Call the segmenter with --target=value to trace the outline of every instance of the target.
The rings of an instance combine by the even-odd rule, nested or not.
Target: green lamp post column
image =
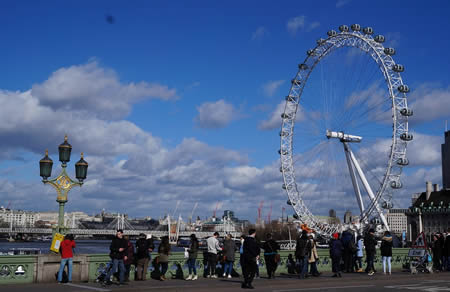
[[[44,184],[49,184],[54,187],[57,193],[56,201],[59,203],[59,208],[58,225],[54,231],[66,235],[67,229],[64,225],[64,208],[65,204],[68,200],[68,192],[75,186],[82,186],[83,182],[86,178],[87,174],[88,163],[83,159],[83,153],[81,153],[81,158],[75,165],[76,178],[79,180],[77,182],[71,179],[68,175],[66,171],[67,164],[70,160],[72,146],[68,142],[67,134],[63,143],[59,145],[58,149],[59,155],[59,159],[61,162],[62,171],[56,178],[49,180],[51,173],[53,162],[48,155],[48,149],[45,153],[45,157],[40,160],[40,175]]]

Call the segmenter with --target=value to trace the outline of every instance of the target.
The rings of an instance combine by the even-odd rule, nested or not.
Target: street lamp
[[[45,157],[40,160],[40,175],[44,184],[49,184],[55,188],[57,193],[57,198],[56,200],[59,204],[59,214],[57,227],[55,231],[64,234],[66,233],[66,229],[64,225],[64,206],[68,199],[67,200],[68,193],[72,187],[77,185],[82,186],[83,182],[86,178],[87,174],[88,163],[83,159],[83,153],[81,153],[81,158],[75,165],[75,171],[78,182],[71,179],[66,172],[67,162],[69,163],[72,147],[68,142],[67,134],[65,135],[64,142],[58,146],[59,159],[62,163],[61,165],[62,169],[61,173],[56,178],[48,180],[51,175],[53,162],[48,155],[48,150],[45,151]]]

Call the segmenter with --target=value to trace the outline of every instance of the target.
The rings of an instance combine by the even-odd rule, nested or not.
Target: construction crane
[[[192,218],[195,211],[198,205],[198,203],[197,201],[194,205],[194,206],[191,213],[189,217],[189,222],[191,225],[192,221]]]
[[[267,223],[270,224],[271,222],[272,207],[272,203],[271,203],[269,212],[267,216]]]
[[[176,206],[171,217],[174,218],[175,214],[178,209],[180,202],[180,200],[178,200],[176,204]]]
[[[213,212],[213,218],[216,218],[216,213],[219,207],[220,202],[219,200],[216,204],[215,208]]]
[[[258,214],[257,223],[260,224],[261,224],[261,219],[262,213],[261,215],[262,211],[261,213],[263,207],[264,201],[261,201],[257,210],[258,210]]]

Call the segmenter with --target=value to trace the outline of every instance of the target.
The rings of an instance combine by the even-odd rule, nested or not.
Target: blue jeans
[[[67,262],[68,268],[68,281],[71,282],[72,280],[72,271],[73,259],[71,258],[63,258],[65,259],[61,259],[60,268],[58,274],[58,282],[62,282],[62,277],[63,271],[65,267],[65,266]]]
[[[303,259],[300,258],[299,260],[301,269],[300,276],[300,278],[305,278],[305,277],[308,272],[308,264],[309,266],[308,260],[307,258],[303,258]]]
[[[225,261],[224,270],[224,274],[231,275],[233,267],[234,262],[232,261]]]
[[[125,271],[125,267],[123,259],[113,259],[112,261],[113,263],[112,267],[109,271],[105,279],[106,281],[110,281],[110,278],[113,273],[119,268],[119,275],[120,273],[119,279],[120,283],[123,283],[124,281]]]
[[[194,275],[197,275],[196,267],[195,262],[196,264],[196,259],[188,259],[187,262],[189,271],[189,275],[193,274],[192,273],[192,271]]]

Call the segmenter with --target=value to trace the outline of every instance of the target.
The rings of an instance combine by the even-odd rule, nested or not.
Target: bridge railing
[[[52,282],[56,281],[55,274],[59,269],[60,255],[34,255],[32,256],[0,256],[0,284],[22,283],[45,282]],[[109,256],[105,254],[98,255],[78,255],[74,256],[73,277],[74,282],[85,281],[95,281],[110,260]],[[175,252],[169,256],[169,269],[166,275],[168,278],[182,275],[186,277],[188,268],[184,256],[184,252]],[[408,249],[393,249],[392,266],[393,270],[401,270],[403,265],[409,262],[408,253]],[[319,259],[317,266],[320,272],[331,272],[331,262],[328,249],[318,249]],[[288,254],[294,255],[294,251],[280,251],[281,260],[276,271],[277,274],[288,274],[289,270]],[[207,262],[202,253],[199,253],[196,263],[198,274],[201,278],[203,276]],[[262,253],[259,263],[259,271],[261,276],[266,276],[265,260]],[[378,250],[375,260],[375,268],[381,272],[381,257]],[[239,263],[239,255],[237,252],[234,268],[237,273],[241,275],[241,267]],[[219,262],[217,269],[219,276],[223,273],[223,265]],[[150,266],[147,272],[147,279],[151,279],[151,273],[154,268]],[[134,266],[132,266],[130,274],[130,280],[134,280]],[[158,254],[153,254],[154,258]]]
[[[115,235],[117,230],[102,229],[70,229],[69,233],[76,235]],[[13,233],[34,234],[52,234],[53,229],[47,228],[14,228],[12,231]],[[136,236],[141,233],[150,234],[155,237],[160,237],[169,235],[168,231],[142,230],[124,230],[124,235],[132,235]],[[187,237],[194,233],[199,238],[203,238],[207,237],[212,236],[213,232],[195,231],[180,231],[177,236]],[[9,228],[0,228],[0,233],[7,234],[11,233],[11,231]],[[231,232],[232,236],[238,238],[241,234],[237,232]]]

